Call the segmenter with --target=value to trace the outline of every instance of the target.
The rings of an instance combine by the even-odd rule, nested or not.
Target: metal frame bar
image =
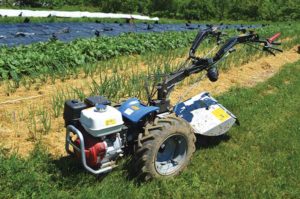
[[[92,169],[92,168],[87,165],[85,151],[84,138],[82,134],[77,128],[72,125],[68,125],[66,129],[66,143],[65,148],[68,154],[73,154],[75,153],[70,150],[70,145],[72,146],[74,150],[76,150],[81,153],[81,160],[83,165],[86,170],[96,175],[108,172],[112,170],[113,168],[112,164],[111,162],[103,164],[101,168],[97,170]],[[80,140],[80,148],[77,147],[71,139],[71,133],[75,133],[78,137]]]

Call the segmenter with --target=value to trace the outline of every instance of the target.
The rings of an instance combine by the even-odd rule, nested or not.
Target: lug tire
[[[164,118],[156,118],[153,124],[149,124],[145,127],[145,131],[139,135],[137,150],[133,159],[136,174],[139,180],[147,181],[154,178],[159,178],[176,176],[186,168],[195,150],[195,146],[196,138],[192,129],[189,123],[173,114],[172,114]],[[184,158],[179,161],[183,162],[178,166],[176,166],[176,169],[167,175],[163,175],[157,170],[156,163],[158,152],[165,141],[172,136],[178,136],[184,141],[186,148]]]

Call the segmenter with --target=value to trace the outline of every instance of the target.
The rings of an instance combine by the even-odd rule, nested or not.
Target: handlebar
[[[193,43],[191,49],[190,47],[189,57],[195,57],[195,53],[200,44],[205,38],[206,37],[207,37],[210,32],[211,29],[209,28],[202,31],[199,31]]]
[[[217,39],[218,44],[220,43],[220,39],[222,34],[224,34],[221,32],[217,30],[219,30],[219,26],[210,26],[210,27],[203,30],[200,30],[197,35],[190,49],[189,54],[189,58],[196,58],[195,54],[196,52],[196,51],[203,40],[210,35],[216,37]]]
[[[233,37],[228,40],[227,41],[216,54],[214,58],[213,59],[215,62],[221,59],[227,52],[231,51],[234,46],[238,44],[252,42],[258,42],[259,40],[259,35],[255,33],[252,32],[241,36]]]
[[[235,51],[234,46],[238,44],[260,43],[265,45],[264,46],[262,50],[267,52],[275,56],[275,54],[272,50],[278,51],[279,52],[283,52],[281,51],[283,50],[272,47],[272,45],[278,45],[282,44],[278,42],[274,42],[280,35],[280,33],[278,33],[273,36],[269,38],[264,40],[260,40],[260,36],[252,31],[249,32],[240,36],[233,37],[227,40],[226,42],[215,55],[213,58],[206,59],[198,58],[194,59],[194,66],[192,66],[198,69],[199,70],[189,70],[193,73],[198,72],[205,70],[207,70],[209,79],[215,81],[218,79],[212,76],[218,76],[216,71],[218,70],[214,69],[216,63],[220,61],[224,56]]]
[[[217,81],[218,77],[218,71],[216,66],[215,66],[217,62],[221,61],[221,59],[229,53],[234,51],[233,47],[238,44],[244,44],[255,43],[264,44],[263,50],[264,50],[274,55],[276,54],[270,50],[274,50],[282,52],[282,50],[278,49],[272,47],[272,45],[280,45],[280,43],[273,42],[280,36],[280,33],[275,34],[275,35],[268,39],[260,40],[259,35],[251,31],[243,35],[230,38],[220,49],[213,58],[202,58],[196,57],[194,53],[195,53],[201,42],[209,35],[219,36],[223,33],[217,32],[217,28],[210,27],[206,29],[199,32],[191,47],[189,55],[189,59],[192,59],[192,64],[168,75],[164,79],[162,83],[157,84],[157,100],[151,102],[155,105],[160,105],[160,112],[164,112],[170,104],[170,100],[168,98],[169,94],[176,84],[183,80],[190,75],[198,73],[206,70],[208,78],[212,81]]]
[[[190,57],[188,57],[193,59],[193,63],[192,67],[189,67],[185,69],[188,73],[189,75],[195,73],[197,73],[204,70],[208,70],[224,57],[226,55],[235,51],[234,46],[238,44],[242,44],[257,43],[264,44],[264,46],[262,50],[267,52],[275,56],[275,53],[271,50],[279,51],[277,52],[282,52],[282,50],[280,49],[275,48],[271,45],[281,45],[281,43],[279,42],[274,42],[281,34],[282,33],[277,33],[271,37],[267,39],[261,40],[258,34],[257,34],[253,31],[249,31],[249,33],[248,33],[228,39],[225,43],[215,55],[213,58],[207,58],[209,59],[195,57],[194,54],[191,55],[191,53],[195,53],[195,50],[208,34],[216,34],[216,32],[212,32],[212,28],[209,28],[199,32],[193,44],[190,52],[190,56]],[[217,34],[221,34],[219,31]]]
[[[267,39],[261,41],[259,35],[255,33],[250,31],[248,34],[245,34],[237,37],[233,37],[228,40],[227,41],[216,54],[214,58],[213,58],[215,62],[219,60],[228,52],[230,52],[235,45],[245,43],[259,43],[264,44],[264,46],[262,50],[268,52],[273,55],[275,56],[275,53],[271,50],[274,50],[280,52],[284,52],[280,49],[274,48],[273,45],[281,45],[281,43],[279,42],[275,42],[276,38],[277,40],[281,34],[282,33],[277,33],[271,37]]]

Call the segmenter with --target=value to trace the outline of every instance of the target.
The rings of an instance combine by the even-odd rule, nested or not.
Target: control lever
[[[283,50],[271,47],[269,47],[270,49],[275,50],[281,52],[283,52]]]
[[[234,48],[232,48],[227,52],[232,53],[236,51],[236,49]]]
[[[226,57],[230,55],[230,54],[236,51],[236,49],[234,48],[230,48],[226,54],[223,56]]]
[[[275,56],[277,55],[269,49],[271,48],[269,47],[265,47],[264,46],[263,51],[265,51]]]
[[[271,47],[272,46],[265,46],[263,49],[263,50],[268,52],[273,55],[276,56],[276,55],[272,50],[278,51],[279,52],[283,52],[283,50]]]
[[[224,32],[218,32],[214,34],[216,34],[217,41],[217,45],[220,45],[222,41],[222,38],[220,37],[225,36],[228,34]]]
[[[280,52],[284,52],[280,49],[278,49],[271,46],[276,45],[281,45],[281,42],[275,42],[275,41],[279,36],[280,38],[281,33],[277,33],[271,37],[267,39],[265,40],[267,41],[262,41],[260,42],[265,44],[264,45],[263,50],[268,52],[273,55],[276,56],[274,52],[271,50],[274,50]]]
[[[274,42],[270,43],[273,45],[281,45],[281,42]]]

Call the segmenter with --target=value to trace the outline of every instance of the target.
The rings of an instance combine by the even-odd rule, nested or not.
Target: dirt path
[[[67,84],[63,82],[59,82],[55,85],[48,85],[44,86],[38,91],[33,90],[33,91],[20,90],[11,96],[0,96],[1,102],[8,100],[25,97],[41,95],[40,96],[31,100],[18,101],[13,103],[4,104],[0,104],[0,146],[9,151],[14,151],[26,157],[33,148],[34,143],[28,130],[28,122],[24,115],[30,111],[32,106],[37,106],[41,105],[50,111],[51,107],[51,94],[54,94],[60,88],[61,88]],[[232,68],[225,72],[221,72],[220,75],[219,81],[215,83],[211,83],[207,79],[203,81],[189,92],[183,99],[186,99],[195,95],[203,91],[209,91],[214,95],[218,95],[225,92],[234,86],[250,87],[269,78],[279,71],[282,66],[288,63],[292,63],[300,60],[300,56],[296,51],[296,47],[278,55],[276,57],[272,56],[264,57],[248,64],[238,67]],[[64,149],[65,130],[62,117],[57,119],[52,119],[52,127],[49,134],[41,136],[41,140],[45,145],[50,153],[58,157],[65,154]],[[172,94],[171,99],[174,104],[178,99],[191,86],[183,86],[185,87],[177,88]],[[68,80],[67,83],[72,85],[81,86],[88,84],[91,80],[89,79]]]

